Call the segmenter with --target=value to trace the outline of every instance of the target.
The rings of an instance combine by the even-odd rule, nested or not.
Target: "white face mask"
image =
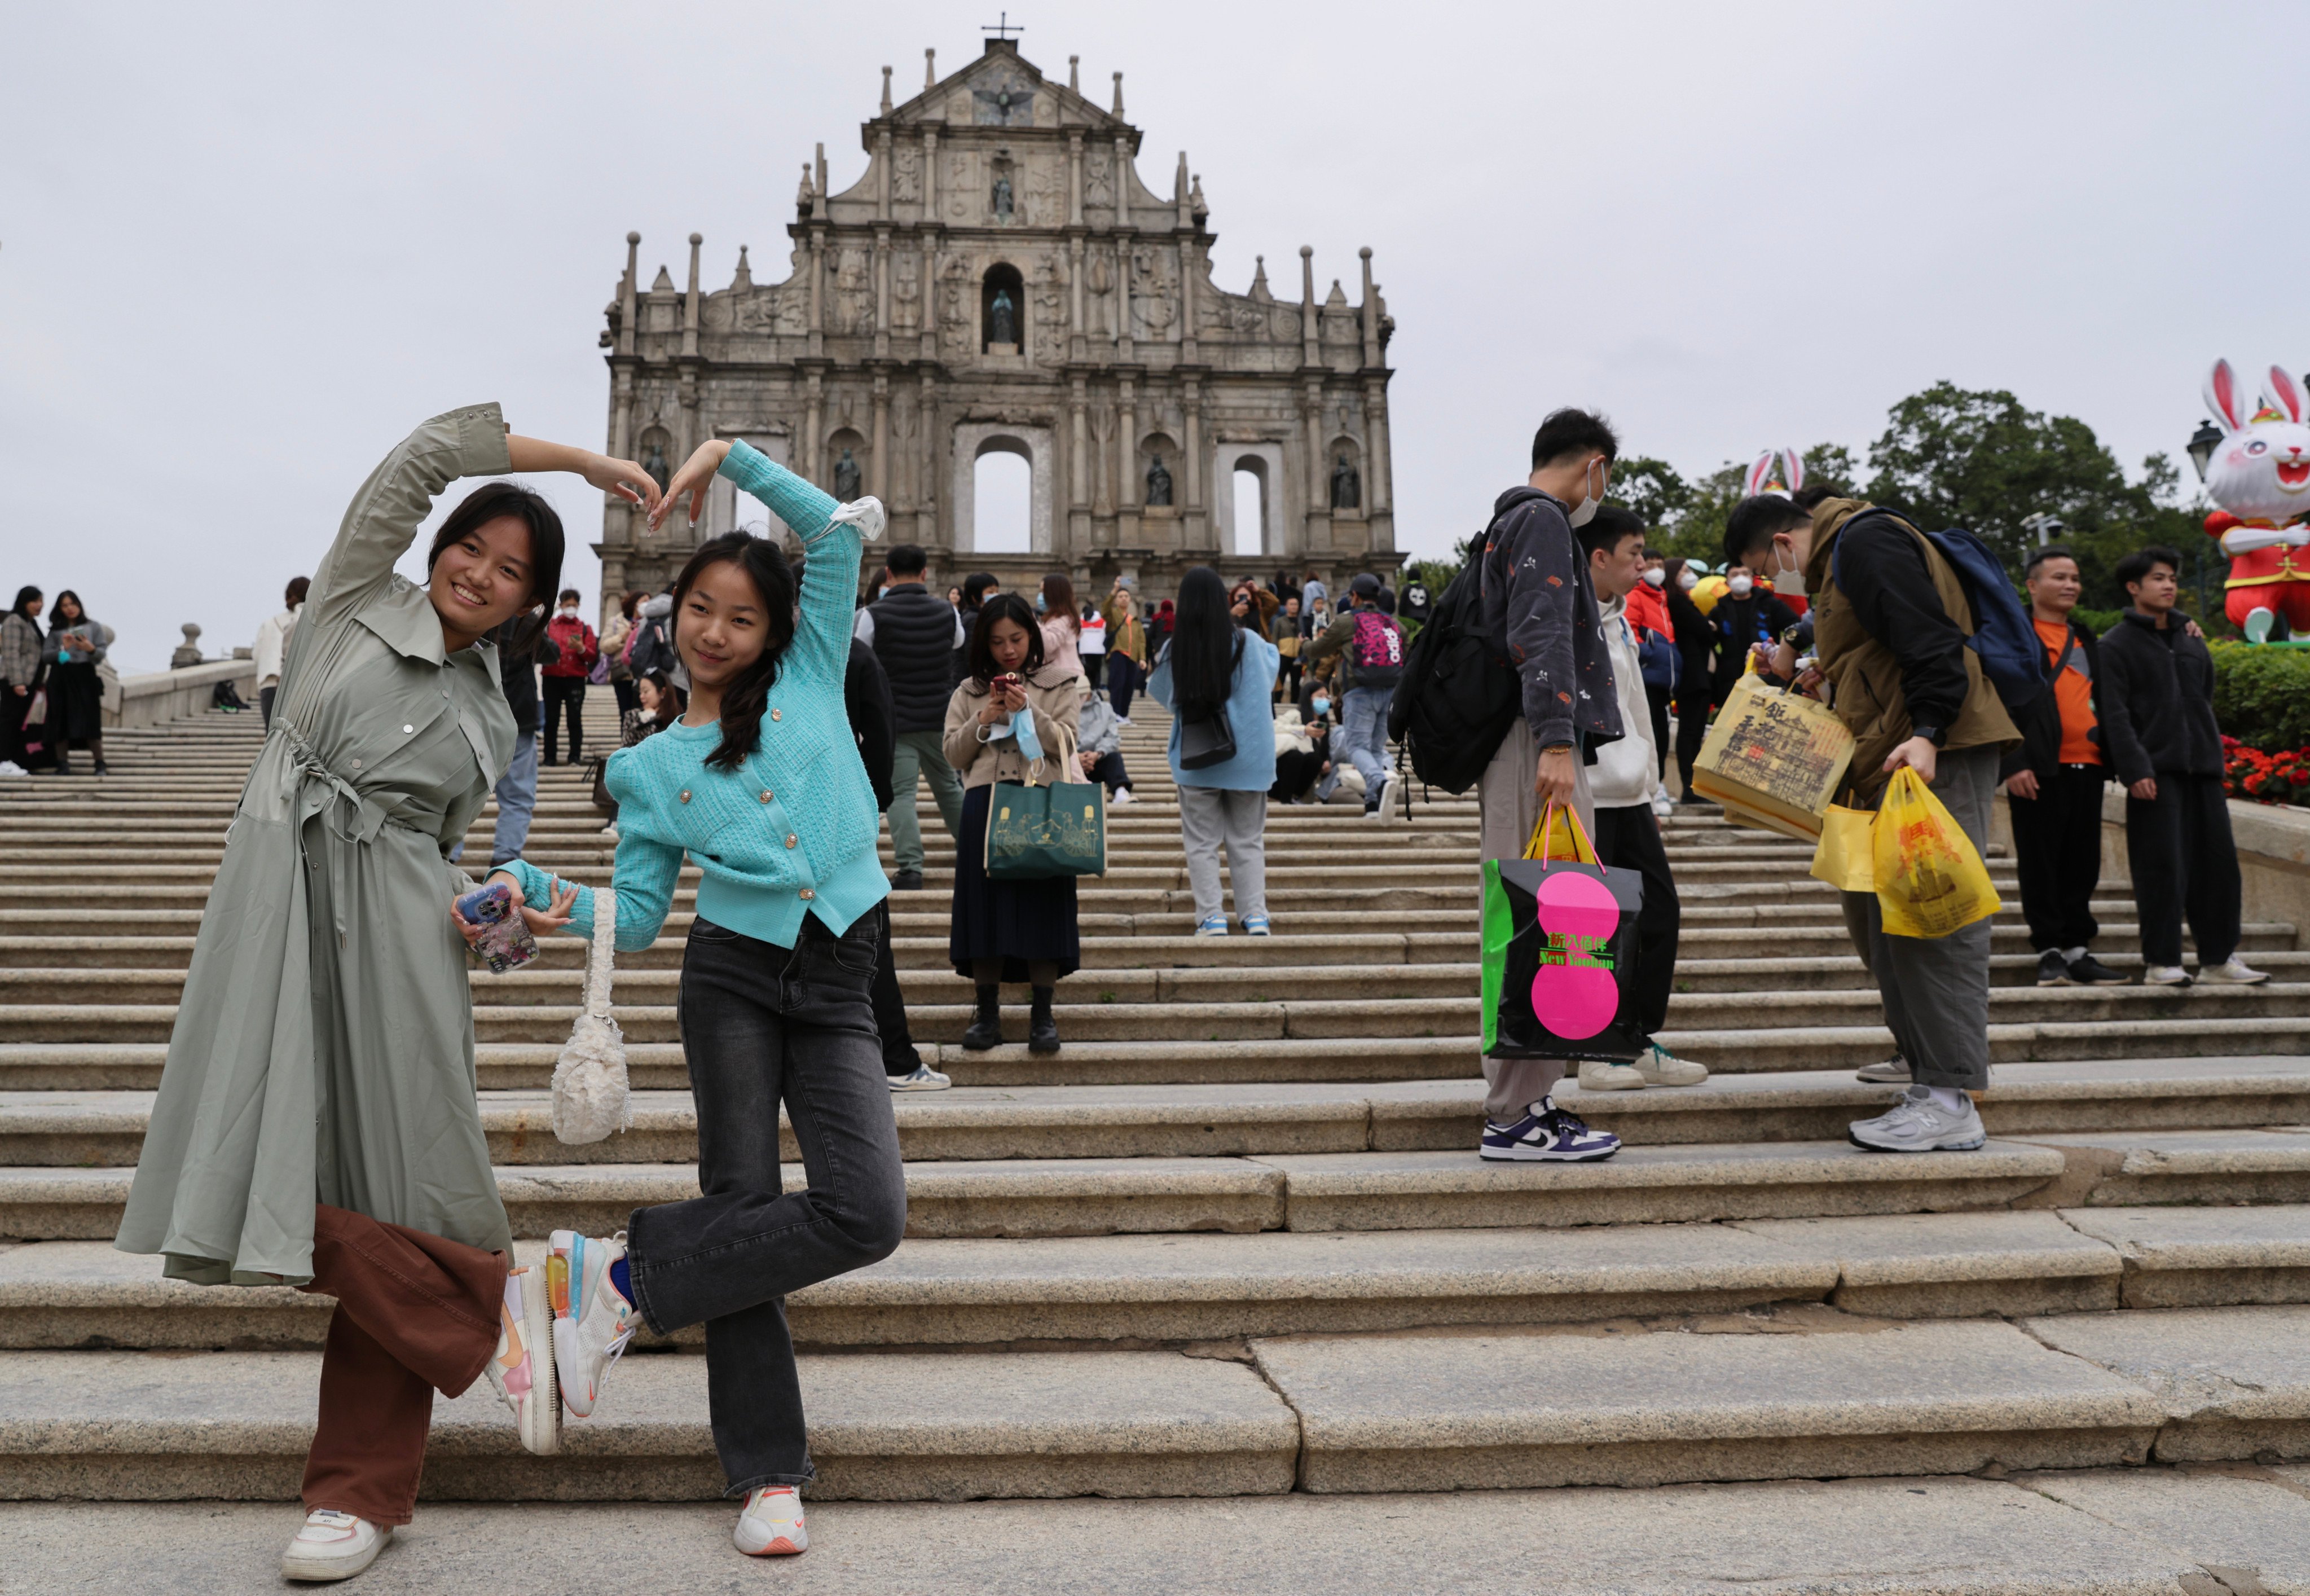
[[[1698,577],[1690,568],[1685,568],[1679,572],[1678,584],[1681,590],[1690,590],[1698,585]]]
[[[1584,498],[1578,506],[1570,510],[1568,516],[1569,525],[1575,528],[1582,527],[1590,521],[1601,506],[1601,499],[1594,484],[1594,469],[1602,462],[1591,460],[1584,481]]]
[[[1779,549],[1777,542],[1775,546],[1776,563],[1772,575],[1773,583],[1777,593],[1793,596],[1804,596],[1807,593],[1805,574],[1802,566],[1783,566],[1778,563]]]
[[[1664,586],[1666,575],[1663,568],[1652,568],[1643,571],[1642,579],[1646,585],[1657,589]]]
[[[1727,583],[1728,590],[1734,597],[1745,597],[1751,592],[1753,585],[1752,578],[1746,575],[1729,577]]]
[[[566,618],[575,618],[579,612],[577,605],[563,606],[560,610],[560,614]]]

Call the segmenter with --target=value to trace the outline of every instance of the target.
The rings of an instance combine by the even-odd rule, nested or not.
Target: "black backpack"
[[[1413,772],[1427,785],[1456,794],[1473,787],[1522,709],[1521,679],[1482,630],[1481,597],[1484,537],[1478,538],[1475,551],[1436,602],[1429,620],[1412,640],[1389,711],[1388,733],[1405,747]]]

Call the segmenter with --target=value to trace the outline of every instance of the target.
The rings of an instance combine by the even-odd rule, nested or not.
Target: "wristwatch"
[[[1913,725],[1912,737],[1927,739],[1937,750],[1942,746],[1947,733],[1946,727],[1935,726]]]

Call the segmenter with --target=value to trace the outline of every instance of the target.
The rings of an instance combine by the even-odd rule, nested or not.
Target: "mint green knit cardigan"
[[[831,520],[838,501],[738,440],[719,472],[769,507],[801,539],[807,555],[796,629],[769,694],[757,749],[734,773],[708,768],[703,761],[719,743],[719,727],[673,727],[610,756],[605,782],[620,806],[612,886],[619,895],[614,943],[627,952],[649,946],[664,927],[685,854],[702,872],[697,913],[721,926],[782,946],[793,947],[809,914],[839,934],[890,891],[876,853],[880,815],[848,720],[843,692],[863,546],[856,525]],[[549,900],[551,874],[520,859],[506,865],[533,906]],[[593,890],[581,888],[568,932],[591,936]]]

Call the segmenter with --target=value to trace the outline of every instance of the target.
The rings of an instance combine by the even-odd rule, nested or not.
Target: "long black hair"
[[[92,624],[84,604],[75,591],[67,589],[61,590],[49,608],[52,631]],[[70,622],[65,621],[61,612],[65,600],[70,600],[76,612]]]
[[[482,525],[506,516],[524,521],[530,533],[531,584],[520,612],[502,635],[501,655],[511,661],[530,657],[547,626],[552,600],[560,587],[566,541],[561,520],[551,504],[527,486],[509,481],[491,481],[477,489],[449,513],[429,549],[426,564],[428,580],[443,551]],[[529,612],[542,604],[545,609],[534,614]]]
[[[968,643],[967,658],[970,677],[982,690],[990,690],[993,678],[1003,672],[993,655],[992,630],[996,622],[1008,620],[1022,628],[1029,637],[1029,647],[1020,673],[1025,676],[1041,668],[1045,662],[1041,633],[1035,614],[1025,598],[1016,592],[1004,591],[986,599],[978,612]]]
[[[1234,620],[1227,586],[1220,574],[1209,566],[1196,566],[1184,573],[1177,594],[1175,625],[1168,648],[1172,672],[1173,690],[1179,715],[1191,721],[1208,720],[1221,712],[1231,694],[1236,666],[1243,653],[1243,637]]]
[[[38,618],[30,613],[29,607],[31,603],[42,601],[45,595],[37,585],[28,585],[20,587],[10,612],[22,617],[38,632],[40,629]]]
[[[738,530],[715,537],[700,546],[685,566],[673,585],[673,612],[669,617],[669,642],[675,641],[687,594],[710,567],[720,563],[736,564],[751,580],[763,604],[765,639],[762,654],[725,689],[721,700],[719,744],[705,763],[725,771],[735,771],[756,749],[769,691],[777,681],[782,658],[795,635],[797,582],[778,544]]]

